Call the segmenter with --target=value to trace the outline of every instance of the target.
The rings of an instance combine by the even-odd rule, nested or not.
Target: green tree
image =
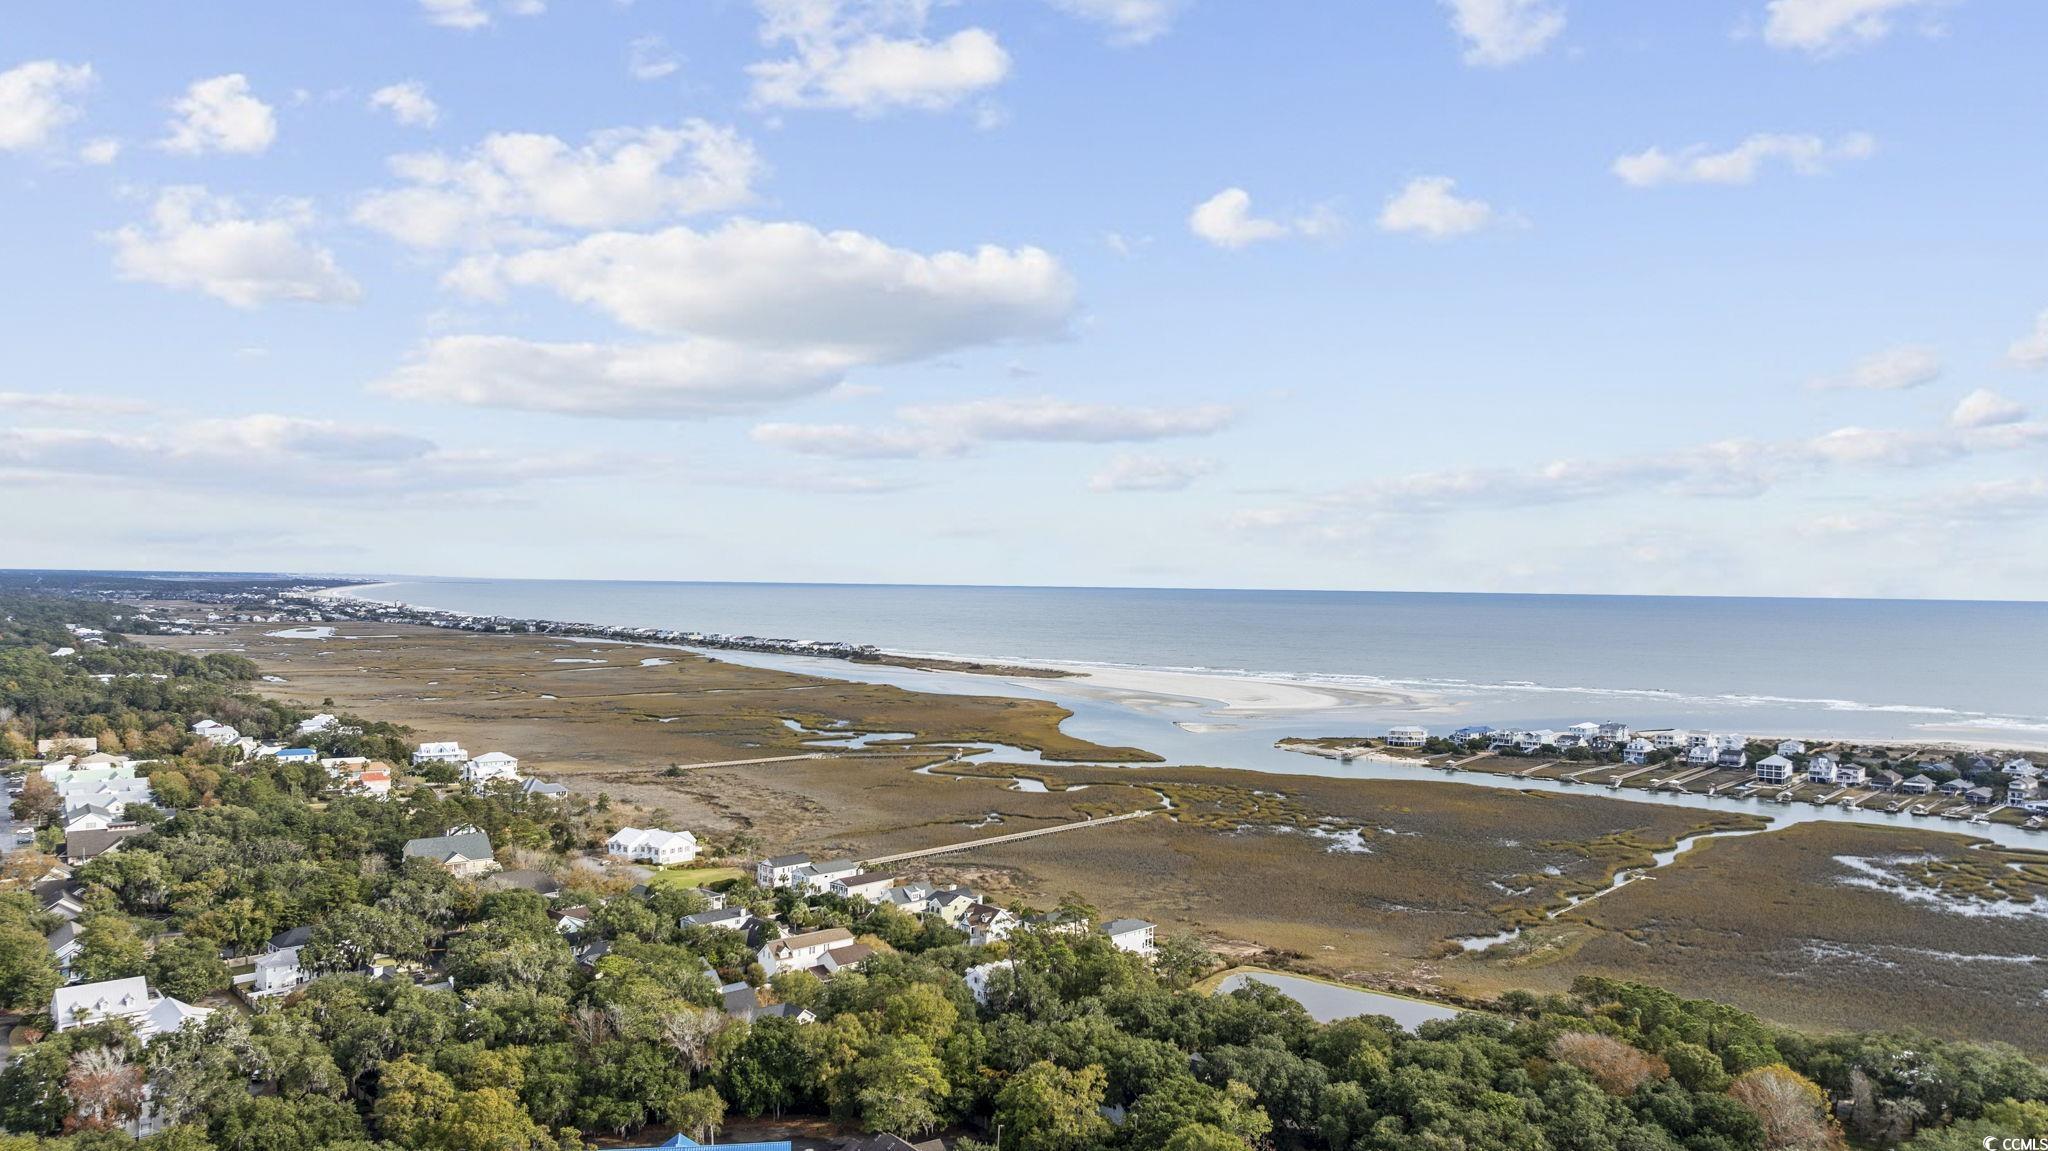
[[[1155,970],[1173,986],[1186,987],[1208,973],[1218,963],[1214,954],[1195,934],[1183,932],[1169,935],[1158,941],[1153,963]]]
[[[862,1124],[868,1131],[923,1134],[940,1124],[942,1103],[951,1089],[942,1066],[922,1040],[907,1037],[887,1036],[879,1038],[852,1069],[858,1086],[854,1096]]]
[[[1010,1144],[1019,1151],[1080,1151],[1096,1144],[1109,1132],[1109,1125],[1100,1112],[1107,1077],[1102,1067],[1093,1064],[1071,1072],[1049,1061],[1040,1060],[1011,1078],[996,1095],[995,1121],[1014,1136]]]
[[[47,1007],[53,992],[62,982],[62,977],[44,936],[21,918],[11,916],[0,922],[0,1008],[20,1013],[30,1013]]]
[[[74,972],[83,982],[94,982],[146,974],[149,954],[144,941],[130,920],[119,912],[103,911],[90,914],[82,919],[79,935],[80,951],[73,964]]]
[[[183,1000],[197,1000],[215,991],[227,989],[231,980],[230,972],[219,957],[211,940],[188,936],[168,940],[158,946],[150,957],[149,976],[151,984],[162,994]]]

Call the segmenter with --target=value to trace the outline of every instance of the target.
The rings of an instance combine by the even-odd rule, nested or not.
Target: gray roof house
[[[403,857],[429,859],[459,876],[473,878],[497,869],[488,834],[473,830],[440,836],[418,838],[405,842],[402,851]]]

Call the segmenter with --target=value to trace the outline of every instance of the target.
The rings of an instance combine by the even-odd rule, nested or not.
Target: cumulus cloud
[[[1944,370],[1938,355],[1931,347],[1908,345],[1893,348],[1865,357],[1846,373],[1816,378],[1807,386],[1820,390],[1850,389],[1865,390],[1900,390],[1918,387],[1938,379]]]
[[[93,87],[95,76],[91,65],[42,60],[22,64],[0,73],[0,151],[23,151],[46,147],[64,126],[76,120],[83,112],[74,99]]]
[[[755,441],[801,453],[847,459],[936,458],[962,455],[984,442],[1118,443],[1142,442],[1209,435],[1228,427],[1239,415],[1233,407],[1212,404],[1186,407],[1144,407],[1085,403],[1046,397],[980,399],[955,403],[910,406],[897,411],[898,425],[878,428],[843,424],[817,425],[785,423],[763,424],[753,430]]]
[[[437,151],[394,156],[388,164],[405,186],[373,192],[357,204],[355,221],[422,249],[547,239],[554,229],[588,230],[651,223],[687,214],[734,209],[750,201],[762,165],[752,145],[731,129],[692,119],[674,127],[617,128],[599,132],[579,147],[547,134],[497,132],[459,156]]]
[[[49,475],[238,492],[250,491],[252,475],[262,475],[265,492],[315,496],[401,495],[426,492],[507,487],[531,478],[587,472],[593,465],[577,459],[556,471],[549,462],[527,461],[494,453],[445,449],[423,437],[387,429],[269,413],[158,424],[135,431],[109,431],[102,426],[0,427],[0,469],[30,469]]]
[[[1074,16],[1105,26],[1109,31],[1112,44],[1135,45],[1147,43],[1163,35],[1169,30],[1181,7],[1180,0],[1052,0],[1054,6]]]
[[[1250,193],[1239,187],[1227,188],[1197,205],[1190,213],[1187,223],[1191,233],[1217,246],[1228,249],[1239,249],[1259,242],[1291,236],[1315,237],[1331,234],[1342,227],[1342,222],[1331,208],[1323,207],[1288,220],[1259,217],[1253,214]]]
[[[195,81],[172,106],[174,116],[160,145],[170,151],[192,155],[213,152],[252,154],[267,151],[277,135],[273,108],[254,95],[245,75],[234,73]]]
[[[2044,311],[2037,319],[2033,331],[2017,340],[2008,348],[2007,359],[2016,366],[2031,369],[2048,369],[2048,311]]]
[[[1451,15],[1453,28],[1465,45],[1463,59],[1468,65],[1494,67],[1512,64],[1539,54],[1564,28],[1567,20],[1562,5],[1550,0],[1439,0]]]
[[[400,124],[417,127],[433,127],[439,120],[439,107],[429,96],[425,84],[416,80],[407,80],[382,87],[372,92],[367,105],[374,110],[387,111]]]
[[[1415,178],[1387,200],[1377,220],[1378,225],[1383,231],[1417,234],[1436,239],[1448,238],[1475,232],[1498,222],[1499,216],[1489,204],[1476,198],[1461,198],[1455,194],[1455,182],[1451,177],[1431,176]]]
[[[83,395],[61,392],[33,393],[13,391],[0,391],[0,409],[16,413],[49,414],[134,415],[152,411],[150,405],[141,401],[121,398]]]
[[[1800,50],[1816,55],[1827,55],[1880,40],[1890,33],[1895,17],[1917,11],[1926,14],[1945,4],[1948,0],[1768,0],[1763,38],[1773,47]]]
[[[280,201],[268,213],[252,214],[231,198],[214,195],[201,187],[166,188],[156,198],[146,224],[128,225],[109,235],[120,278],[204,293],[245,309],[276,301],[350,303],[361,297],[360,286],[338,267],[331,252],[306,240],[303,234],[312,222],[311,209],[301,201]]]
[[[1821,476],[1847,468],[1888,469],[1925,467],[1975,456],[2034,449],[2048,443],[2048,423],[2016,422],[1987,427],[1897,430],[1846,427],[1808,438],[1773,441],[1736,439],[1646,454],[1556,460],[1529,468],[1479,468],[1424,472],[1388,477],[1295,502],[1248,510],[1233,518],[1234,526],[1247,530],[1298,531],[1329,539],[1355,538],[1400,517],[1446,514],[1478,508],[1515,508],[1609,499],[1648,493],[1669,496],[1754,497],[1788,481]]]
[[[636,345],[537,342],[513,337],[466,335],[431,340],[373,388],[399,398],[578,415],[634,415],[699,418],[756,411],[767,405],[824,392],[840,379],[853,361],[822,351],[763,351],[714,340]]]
[[[420,8],[428,22],[437,26],[465,30],[475,30],[489,25],[494,19],[484,0],[418,0]],[[545,0],[503,0],[497,8],[512,15],[529,16],[538,15],[545,11]]]
[[[113,163],[121,153],[123,145],[119,139],[110,137],[99,137],[88,141],[80,147],[78,155],[81,162],[92,165],[101,166]]]
[[[839,109],[870,117],[901,109],[944,110],[1000,84],[1009,74],[1010,58],[991,31],[973,26],[935,40],[924,35],[933,0],[756,0],[763,19],[761,38],[769,46],[788,46],[792,55],[748,66],[754,102],[767,107]]]
[[[1991,427],[2018,423],[2027,418],[2027,410],[2018,403],[1987,389],[1979,388],[1962,398],[1951,413],[1950,422],[1954,427],[1967,429]]]
[[[1183,490],[1200,478],[1214,473],[1219,467],[1214,460],[1203,458],[1173,458],[1148,455],[1123,454],[1114,458],[1109,465],[1089,478],[1089,487],[1096,492],[1146,491],[1150,492]]]
[[[629,45],[627,69],[629,75],[635,80],[652,81],[672,75],[680,69],[680,61],[669,48],[666,39],[656,33],[634,39]]]
[[[433,341],[378,387],[409,398],[593,415],[711,416],[746,410],[830,390],[855,368],[915,361],[979,346],[1057,338],[1065,333],[1074,307],[1075,285],[1058,261],[1040,249],[985,246],[972,252],[904,250],[857,232],[822,232],[808,225],[734,219],[706,232],[679,226],[652,233],[601,232],[571,245],[466,259],[447,276],[450,286],[481,298],[497,298],[513,288],[541,287],[660,339],[638,344],[545,344],[502,337],[464,336]]]
[[[1834,161],[1865,159],[1875,152],[1875,138],[1865,133],[1852,133],[1831,143],[1819,136],[1807,134],[1753,134],[1732,148],[1715,152],[1706,144],[1695,144],[1673,153],[1656,147],[1615,159],[1611,171],[1626,183],[1637,188],[1677,184],[1743,185],[1751,183],[1769,162],[1781,161],[1803,176],[1826,173]]]
[[[486,298],[510,287],[543,287],[573,301],[592,306],[629,327],[652,333],[709,337],[758,348],[829,350],[863,362],[902,362],[978,345],[1053,338],[1065,333],[1075,300],[1074,282],[1057,259],[1040,248],[985,245],[973,251],[915,252],[855,231],[824,232],[807,224],[732,219],[709,231],[677,226],[650,233],[602,232],[566,246],[471,258],[451,272],[451,285]]]

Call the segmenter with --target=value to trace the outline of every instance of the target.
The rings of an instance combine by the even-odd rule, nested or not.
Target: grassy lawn
[[[650,882],[651,886],[690,888],[702,886],[730,879],[742,878],[743,870],[733,867],[711,867],[707,868],[665,868],[655,871]]]

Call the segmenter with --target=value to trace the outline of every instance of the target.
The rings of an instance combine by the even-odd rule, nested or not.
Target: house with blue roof
[[[656,1143],[651,1147],[622,1147],[617,1151],[693,1151],[698,1147],[704,1147],[709,1151],[791,1151],[787,1139],[777,1139],[771,1143],[720,1143],[716,1147],[695,1141],[686,1135],[679,1135],[666,1143]]]
[[[318,753],[314,748],[286,748],[278,751],[275,756],[276,760],[281,763],[312,763],[317,761]]]

